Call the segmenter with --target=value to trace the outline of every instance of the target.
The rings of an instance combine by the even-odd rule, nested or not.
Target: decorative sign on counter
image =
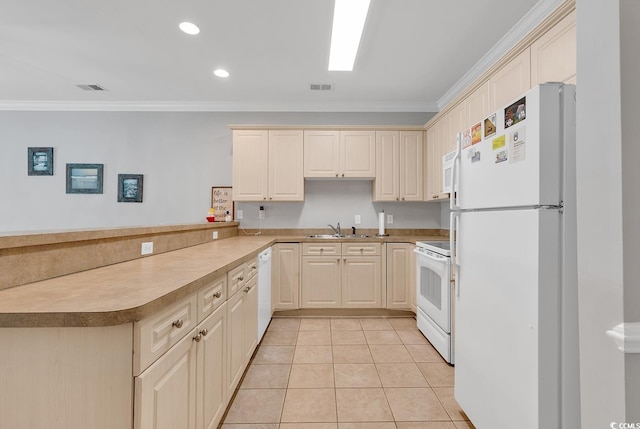
[[[234,203],[232,197],[232,187],[212,187],[211,206],[214,210],[214,215],[216,220],[225,220],[227,213],[230,215],[229,221],[234,219]]]

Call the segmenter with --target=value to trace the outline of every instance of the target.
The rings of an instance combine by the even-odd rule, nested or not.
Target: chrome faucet
[[[330,224],[327,225],[333,230],[333,231],[335,235],[342,235],[341,233],[341,229],[339,221],[337,224],[337,227],[335,227]]]

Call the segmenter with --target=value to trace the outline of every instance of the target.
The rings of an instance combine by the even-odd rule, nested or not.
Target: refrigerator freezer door
[[[558,427],[559,409],[559,312],[560,294],[561,214],[555,210],[510,210],[503,211],[465,212],[460,214],[458,225],[458,248],[460,263],[457,285],[459,294],[456,298],[455,329],[456,368],[455,375],[455,398],[477,428],[508,428],[516,424],[519,428],[534,429],[552,429]]]
[[[494,118],[488,117],[482,130],[482,139],[476,144],[467,141],[468,147],[461,146],[459,170],[458,203],[461,209],[470,209],[543,205],[559,205],[561,198],[561,186],[562,144],[561,84],[545,84],[536,87],[517,99],[513,104],[497,110]],[[519,111],[522,119],[514,124],[505,128],[505,119],[514,110]],[[495,134],[484,137],[492,127],[487,121],[495,124]]]

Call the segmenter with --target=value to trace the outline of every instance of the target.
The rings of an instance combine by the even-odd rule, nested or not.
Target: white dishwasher
[[[258,282],[257,286],[258,290],[258,342],[261,340],[271,319],[271,258],[272,252],[270,247],[258,255]]]

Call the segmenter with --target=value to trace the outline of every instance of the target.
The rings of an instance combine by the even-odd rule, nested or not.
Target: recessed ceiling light
[[[191,35],[195,35],[199,34],[200,30],[196,25],[190,22],[183,22],[179,24],[179,28],[185,33]]]
[[[336,0],[335,2],[331,43],[329,63],[328,71],[352,71],[370,4],[370,0]]]
[[[227,70],[221,69],[217,69],[213,72],[216,76],[220,77],[225,78],[229,76],[229,72]]]

